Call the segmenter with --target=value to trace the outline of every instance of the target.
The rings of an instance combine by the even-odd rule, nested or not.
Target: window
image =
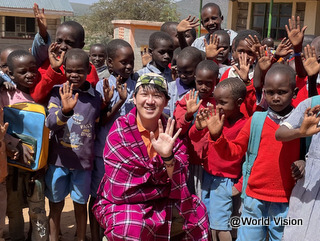
[[[279,40],[286,36],[285,25],[288,24],[288,19],[291,18],[292,10],[292,3],[273,3],[272,18],[270,37],[271,37],[275,40]],[[259,32],[263,38],[267,37],[268,28],[269,10],[270,6],[269,3],[254,3],[253,8],[251,28]]]
[[[35,19],[33,18],[16,17],[6,16],[5,19],[5,37],[15,37],[26,38],[30,38],[34,37],[36,33],[35,30]]]

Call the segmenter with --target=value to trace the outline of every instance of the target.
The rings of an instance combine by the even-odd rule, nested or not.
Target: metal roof
[[[44,8],[46,14],[54,14],[71,15],[73,14],[73,10],[71,5],[68,0],[0,0],[0,11],[6,11],[10,12],[15,11],[21,12],[21,10],[25,10],[24,11],[29,13],[31,10],[33,14],[33,6],[35,2],[39,5],[39,8]]]

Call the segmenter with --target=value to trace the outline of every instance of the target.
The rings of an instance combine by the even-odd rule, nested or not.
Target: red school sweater
[[[182,136],[186,137],[187,141],[187,145],[189,157],[189,162],[192,164],[197,164],[201,165],[206,158],[207,154],[208,142],[208,137],[206,133],[201,133],[204,134],[199,136],[199,141],[195,141],[191,140],[190,139],[187,134],[192,125],[194,125],[192,120],[189,122],[185,120],[186,107],[186,103],[185,98],[180,99],[182,100],[176,102],[176,108],[174,112],[174,117],[176,121],[176,127],[177,129],[182,128],[182,130],[180,136]],[[209,98],[203,100],[199,108],[199,110],[205,108],[206,108],[209,103],[215,106],[215,101],[213,97],[209,97]],[[184,96],[188,97],[189,93]]]
[[[253,165],[246,190],[246,194],[251,197],[265,201],[274,202],[289,202],[290,195],[295,182],[291,175],[291,164],[295,161],[299,159],[300,145],[300,140],[298,139],[287,142],[280,142],[275,139],[275,133],[279,126],[267,116],[262,130],[260,144],[257,157]],[[222,135],[213,145],[220,157],[229,160],[234,160],[242,157],[247,151],[250,133],[251,117],[246,123],[235,140],[228,142],[226,138]]]
[[[60,67],[61,72],[56,75],[55,74],[55,78],[46,78],[46,80],[42,80],[38,82],[35,86],[30,92],[31,97],[35,100],[35,102],[43,104],[44,103],[49,100],[49,95],[54,85],[57,85],[62,84],[67,81],[66,76],[65,77],[63,66]],[[53,72],[57,73],[52,69],[48,58],[38,70],[40,72],[41,76],[47,75],[52,76]],[[90,63],[91,69],[90,73],[87,76],[87,81],[91,83],[94,88],[95,86],[99,80],[95,67]]]
[[[254,112],[255,112],[257,107],[256,102],[256,91],[253,84],[253,79],[250,80],[251,83],[250,84],[246,86],[247,92],[246,97],[244,101],[241,105],[240,107],[240,111],[244,114],[244,116],[248,118],[248,117],[252,116]],[[221,77],[220,82],[227,78],[232,77],[234,77],[234,74],[231,74],[230,71],[231,70],[235,69],[231,67],[232,68],[227,69]]]

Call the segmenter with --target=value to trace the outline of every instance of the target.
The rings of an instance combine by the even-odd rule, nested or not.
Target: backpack
[[[22,102],[4,107],[4,122],[9,122],[7,133],[21,140],[22,144],[28,146],[34,152],[33,156],[34,162],[29,166],[9,158],[7,160],[9,165],[24,169],[30,171],[36,171],[42,168],[47,164],[49,141],[49,129],[45,125],[45,120],[47,115],[45,107],[41,105],[34,103]]]
[[[251,120],[250,133],[249,141],[244,164],[243,162],[242,169],[243,181],[241,197],[243,200],[246,196],[246,188],[253,164],[257,156],[260,143],[262,130],[265,120],[267,116],[267,111],[263,112],[254,112],[254,113]]]

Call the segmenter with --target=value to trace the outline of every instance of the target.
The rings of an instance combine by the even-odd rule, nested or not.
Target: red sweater
[[[208,159],[204,163],[204,167],[206,171],[212,175],[217,176],[231,178],[235,179],[240,177],[241,173],[242,163],[243,157],[238,158],[233,160],[221,158],[215,149],[214,144],[215,142],[211,138],[209,134],[208,137],[209,142],[208,151]],[[225,119],[223,130],[223,136],[229,141],[236,139],[237,136],[247,121],[247,117],[243,117],[237,121],[237,122],[230,126],[228,122]],[[192,127],[190,130],[190,139],[192,131],[196,135],[196,128]]]
[[[297,82],[297,88],[299,83],[299,91],[296,98],[292,100],[292,104],[295,108],[300,102],[310,97],[307,95],[309,95],[308,90],[306,85],[307,77],[304,79],[302,79],[298,77],[296,78]],[[317,91],[319,94],[320,92],[320,85],[318,84],[316,85]]]
[[[252,116],[254,112],[255,112],[257,107],[256,102],[256,92],[253,83],[253,79],[251,79],[251,84],[250,84],[246,86],[247,90],[247,92],[246,97],[243,103],[241,104],[240,109],[244,116],[248,118],[248,117]],[[230,77],[230,70],[234,68],[228,68],[221,77],[220,81],[222,81],[225,79]]]
[[[189,158],[189,162],[193,164],[202,164],[205,159],[207,158],[208,138],[207,133],[203,132],[198,138],[199,141],[194,141],[187,137],[187,143]],[[187,122],[185,119],[186,107],[186,103],[185,98],[180,99],[182,100],[176,102],[176,108],[174,112],[174,117],[176,121],[176,128],[182,128],[181,136],[182,135],[186,135],[189,129],[192,125],[194,121]],[[213,97],[209,97],[211,98],[203,99],[203,100],[199,108],[199,110],[205,108],[206,108],[208,103],[213,104],[215,107],[215,101]],[[186,96],[187,97],[189,96],[189,92]]]
[[[59,74],[54,76],[54,78],[47,78],[43,79],[37,83],[30,93],[31,97],[36,101],[34,102],[40,103],[42,104],[47,102],[49,97],[49,95],[54,85],[57,85],[62,84],[67,81],[67,80],[64,74],[63,66],[60,67],[61,73]],[[51,76],[53,72],[57,73],[52,69],[50,64],[49,59],[48,60],[44,62],[42,66],[38,69],[42,77],[46,75]],[[95,68],[90,62],[91,69],[90,73],[87,76],[87,81],[91,83],[94,88],[99,79]]]
[[[275,133],[279,126],[267,116],[261,134],[261,139],[257,157],[253,165],[246,190],[246,194],[251,197],[265,201],[276,202],[288,202],[293,187],[295,182],[291,175],[291,164],[295,161],[299,159],[300,145],[300,140],[298,139],[288,142],[280,142],[275,140]],[[247,150],[250,135],[251,117],[246,123],[235,140],[228,142],[226,138],[222,135],[213,145],[220,156],[225,159],[232,160],[241,158]]]

